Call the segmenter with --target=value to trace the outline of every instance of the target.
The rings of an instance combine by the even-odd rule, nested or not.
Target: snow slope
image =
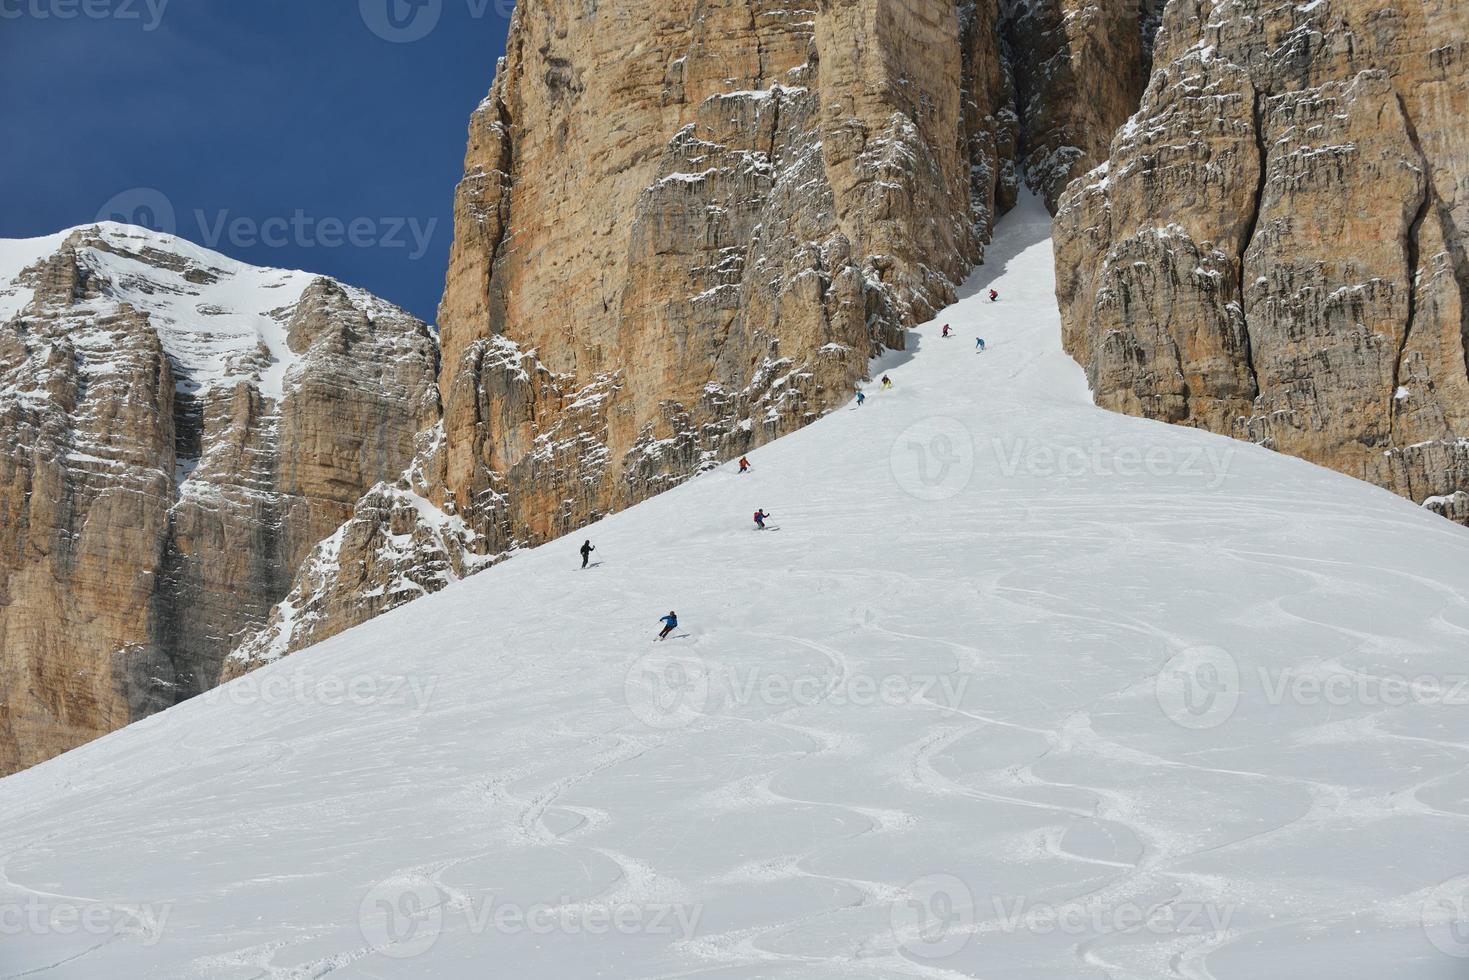
[[[0,239],[0,321],[7,320],[27,305],[33,297],[34,290],[16,280],[23,270],[57,251],[71,232],[65,231],[53,235],[28,239]]]
[[[1469,628],[1469,538],[1463,530],[1367,484],[1217,436],[1096,411],[1077,367],[1060,352],[1045,214],[1031,201],[1009,218],[962,302],[942,315],[959,336],[944,341],[931,323],[885,365],[896,386],[751,455],[752,473],[716,472],[67,755],[0,782],[0,977],[931,977],[1462,978],[1469,932],[1458,923],[1469,877],[1469,690],[1460,687]],[[670,607],[683,625],[666,644],[651,639]],[[762,505],[779,531],[752,532],[748,515]],[[582,536],[597,544],[594,569],[577,568]]]

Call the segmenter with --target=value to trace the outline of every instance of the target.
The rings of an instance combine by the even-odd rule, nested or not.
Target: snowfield
[[[1079,368],[1060,351],[1047,218],[1032,200],[1010,216],[963,300],[878,366],[896,385],[753,454],[747,476],[729,466],[0,784],[0,977],[395,978],[1137,978],[1447,980],[1469,972],[1469,533],[1384,491],[1260,448],[1095,409]],[[670,608],[682,625],[666,643],[653,638]],[[597,545],[592,569],[578,569],[583,537]],[[778,530],[751,530],[757,506]]]

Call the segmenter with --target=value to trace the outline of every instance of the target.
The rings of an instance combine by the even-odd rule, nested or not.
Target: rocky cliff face
[[[341,630],[523,546],[569,532],[793,429],[846,401],[875,353],[903,344],[903,328],[953,300],[956,285],[982,255],[995,220],[1014,203],[1022,176],[1052,204],[1067,180],[1095,165],[1143,92],[1160,0],[966,0],[838,0],[805,6],[761,0],[719,3],[625,1],[608,6],[529,0],[518,5],[491,91],[471,119],[465,173],[456,193],[456,235],[441,308],[443,421],[409,473],[364,498],[346,532],[324,542],[264,631],[238,648],[229,671],[240,672]]]
[[[512,530],[529,538],[558,533],[685,478],[704,464],[774,438],[847,398],[874,351],[901,344],[902,325],[946,302],[987,236],[999,175],[975,192],[962,86],[965,60],[957,9],[934,4],[849,2],[810,11],[772,3],[705,4],[627,3],[593,12],[581,5],[539,2],[519,6],[492,93],[476,114],[456,211],[457,238],[440,317],[445,346],[443,392],[450,481],[459,510],[503,479]],[[594,467],[555,465],[535,442],[587,396],[601,404],[556,442],[591,433],[606,451]],[[1001,108],[980,103],[970,114],[983,127]],[[516,392],[528,372],[536,393]]]
[[[761,1],[718,4],[629,0],[610,7],[538,0],[518,5],[492,89],[471,120],[465,174],[456,196],[456,235],[441,308],[443,424],[430,452],[392,491],[430,504],[436,513],[409,536],[427,543],[423,563],[450,570],[573,530],[809,422],[850,397],[874,353],[903,344],[903,328],[949,302],[1017,191],[1018,122],[996,2],[952,5],[911,0],[846,0],[807,7]],[[401,573],[374,558],[388,538],[381,496],[359,508],[360,532],[328,548],[268,631],[239,650],[240,670],[359,621],[352,593],[390,594]],[[458,561],[443,559],[443,521],[463,522],[449,540],[473,542]],[[359,569],[377,565],[384,571],[365,584]]]
[[[1469,523],[1469,393],[1466,238],[1469,212],[1469,7],[1451,0],[1172,0],[1157,42],[1157,66],[1139,112],[1113,139],[1108,164],[1064,193],[1055,229],[1066,347],[1086,366],[1099,404],[1116,410],[1209,428],[1276,448],[1379,484]]]
[[[1165,0],[1004,0],[1001,29],[1011,53],[1020,120],[1019,162],[1027,183],[1055,212],[1061,191],[1072,181],[1106,159],[1112,135],[1137,108],[1151,71],[1153,43]]]
[[[0,775],[34,763],[214,685],[224,657],[243,635],[260,627],[317,541],[343,523],[366,488],[399,473],[411,458],[415,433],[437,420],[436,344],[424,324],[359,290],[301,273],[256,269],[163,235],[109,223],[38,240],[0,243],[0,465],[0,717]]]
[[[0,772],[27,764],[353,625],[509,555],[652,495],[806,423],[846,400],[875,352],[903,345],[903,328],[947,303],[1024,182],[1059,210],[1056,243],[1065,340],[1106,407],[1246,437],[1377,482],[1469,523],[1469,370],[1466,366],[1466,51],[1469,10],[1448,0],[1127,0],[826,0],[822,3],[526,0],[518,6],[491,90],[472,117],[436,347],[422,324],[363,293],[302,274],[250,269],[185,244],[112,225],[0,248],[0,522],[17,531],[0,545]]]

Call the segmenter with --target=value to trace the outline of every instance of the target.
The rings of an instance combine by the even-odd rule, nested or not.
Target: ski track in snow
[[[609,977],[695,978],[859,977],[1243,980],[1320,973],[1336,980],[1461,978],[1464,963],[1433,945],[1432,889],[1469,870],[1469,703],[1448,703],[1412,678],[1458,679],[1469,629],[1469,535],[1408,503],[1342,476],[1209,434],[1105,413],[1091,406],[1080,369],[1061,352],[1045,213],[1030,199],[1012,214],[958,303],[873,367],[896,387],[751,454],[755,467],[736,482],[723,469],[60,758],[0,783],[0,910],[92,909],[110,928],[66,931],[10,916],[0,950],[0,978]],[[1183,650],[1222,647],[1238,666],[1237,707],[1214,727],[1191,729],[1169,720],[1159,686]],[[1126,928],[1123,909],[1208,911],[1218,928]],[[903,917],[933,875],[963,882],[931,922]],[[547,909],[559,926],[546,935],[495,922],[502,909]],[[1075,911],[1085,927],[1047,930],[1008,909]],[[1354,696],[1335,704],[1288,692],[1295,681],[1343,684]],[[790,534],[745,534],[754,508],[766,507]],[[594,935],[574,924],[630,912],[635,926]],[[680,611],[679,643],[650,643],[669,607]],[[599,545],[599,574],[583,575],[575,550],[585,536]],[[1421,697],[1391,705],[1369,695],[1404,680]],[[1161,458],[1153,473],[1118,473],[1125,454]],[[1097,463],[1062,471],[1045,454],[1071,451]],[[671,907],[698,918],[688,929],[652,921]]]

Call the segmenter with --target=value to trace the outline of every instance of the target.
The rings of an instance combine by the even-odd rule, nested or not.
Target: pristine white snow
[[[96,230],[95,237],[118,251],[86,246],[77,250],[79,263],[106,281],[102,299],[80,304],[71,311],[80,318],[110,311],[125,302],[147,313],[179,375],[180,387],[188,394],[245,381],[257,386],[263,396],[279,400],[285,392],[287,374],[301,359],[287,344],[286,327],[303,293],[319,277],[309,272],[252,266],[172,235],[114,222],[101,222],[34,239],[0,240],[0,322],[20,312],[32,299],[35,291],[20,281],[24,270],[56,252],[73,232]],[[72,338],[82,352],[104,361],[112,338],[106,331],[78,330]],[[344,286],[354,305],[372,317],[400,311],[363,290]]]
[[[1460,922],[1469,875],[1469,533],[1384,492],[1301,462],[1200,432],[1104,413],[1090,405],[1080,369],[1060,352],[1045,215],[1030,201],[1009,218],[964,298],[884,365],[896,386],[753,454],[748,476],[725,468],[0,784],[0,977],[400,978],[761,977],[1212,978],[1462,978],[1469,932]],[[670,607],[682,623],[673,640],[651,641]],[[763,505],[779,531],[752,532],[749,514]],[[596,543],[596,568],[578,569],[582,538]]]
[[[31,302],[34,290],[16,281],[23,270],[55,252],[71,232],[67,231],[48,236],[28,239],[0,239],[0,321],[7,320]]]

